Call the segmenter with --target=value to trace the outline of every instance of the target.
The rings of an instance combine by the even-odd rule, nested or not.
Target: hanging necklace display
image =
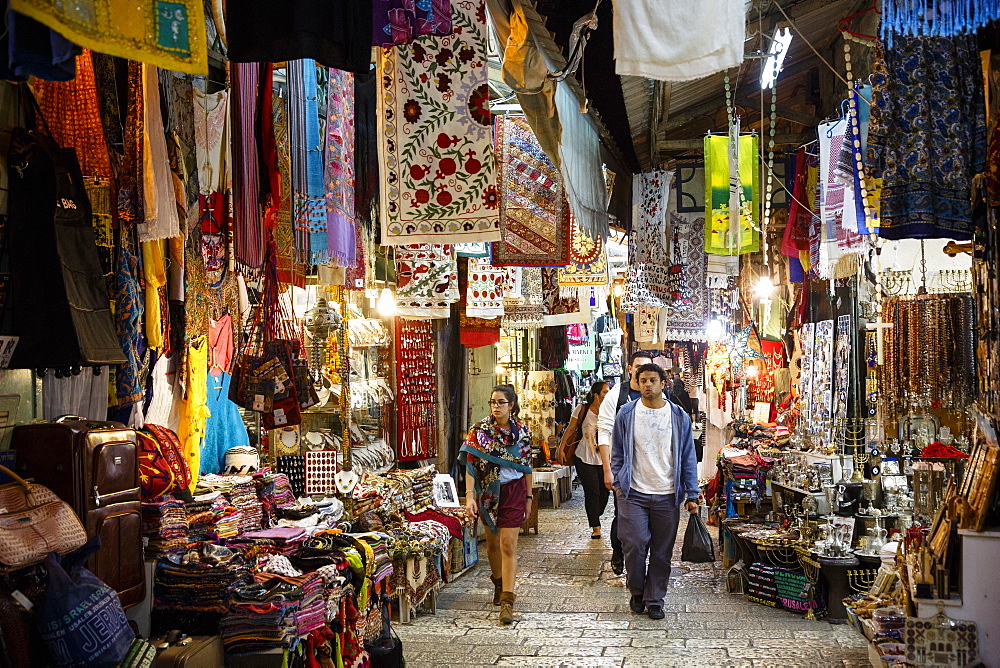
[[[336,331],[336,337],[338,348],[340,352],[338,369],[341,386],[339,398],[339,414],[341,426],[341,466],[334,479],[337,490],[345,497],[345,506],[348,511],[352,510],[349,496],[359,481],[359,477],[353,469],[351,455],[350,420],[351,415],[350,406],[350,381],[349,356],[347,352],[347,332],[350,314],[348,306],[348,296],[343,288],[336,288],[336,300],[340,307],[340,326]]]

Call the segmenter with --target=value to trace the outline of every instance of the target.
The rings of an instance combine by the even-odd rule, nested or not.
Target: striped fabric
[[[240,270],[250,276],[258,275],[262,271],[264,254],[264,232],[260,199],[260,189],[259,156],[256,131],[259,111],[258,96],[263,70],[269,64],[251,63],[231,63],[232,94],[231,105],[233,138],[232,147],[233,168],[232,172],[234,241],[235,259]]]

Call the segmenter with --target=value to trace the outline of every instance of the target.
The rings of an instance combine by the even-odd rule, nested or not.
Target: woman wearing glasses
[[[531,500],[531,437],[529,429],[518,420],[519,408],[516,394],[510,385],[499,385],[494,388],[489,401],[490,415],[474,425],[460,451],[458,460],[466,462],[466,508],[473,515],[482,519],[487,528],[487,551],[495,590],[493,604],[500,605],[500,623],[507,624],[513,623],[514,587],[517,564],[517,539]]]

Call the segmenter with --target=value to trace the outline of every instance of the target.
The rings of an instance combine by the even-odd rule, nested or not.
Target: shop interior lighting
[[[770,89],[776,84],[777,78],[781,70],[792,39],[792,33],[788,27],[776,29],[771,41],[770,49],[763,63],[761,71],[761,86],[762,90]]]
[[[747,379],[755,378],[758,374],[758,367],[754,364],[748,364],[746,368],[746,372],[745,374]]]
[[[760,277],[754,289],[754,294],[763,300],[769,299],[775,290],[775,287],[770,277],[766,275]]]
[[[724,337],[724,326],[721,320],[717,319],[712,319],[707,323],[706,330],[706,337],[709,342],[718,342]]]
[[[395,315],[396,309],[396,305],[392,291],[388,288],[383,288],[380,294],[377,304],[377,310],[380,315],[384,317],[389,317]]]

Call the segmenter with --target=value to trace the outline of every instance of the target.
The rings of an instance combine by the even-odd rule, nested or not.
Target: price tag
[[[22,593],[18,590],[16,590],[11,593],[11,596],[23,607],[29,611],[33,608],[33,603]]]
[[[275,425],[285,425],[288,421],[286,417],[284,409],[280,408],[276,408],[273,412],[274,422]]]

